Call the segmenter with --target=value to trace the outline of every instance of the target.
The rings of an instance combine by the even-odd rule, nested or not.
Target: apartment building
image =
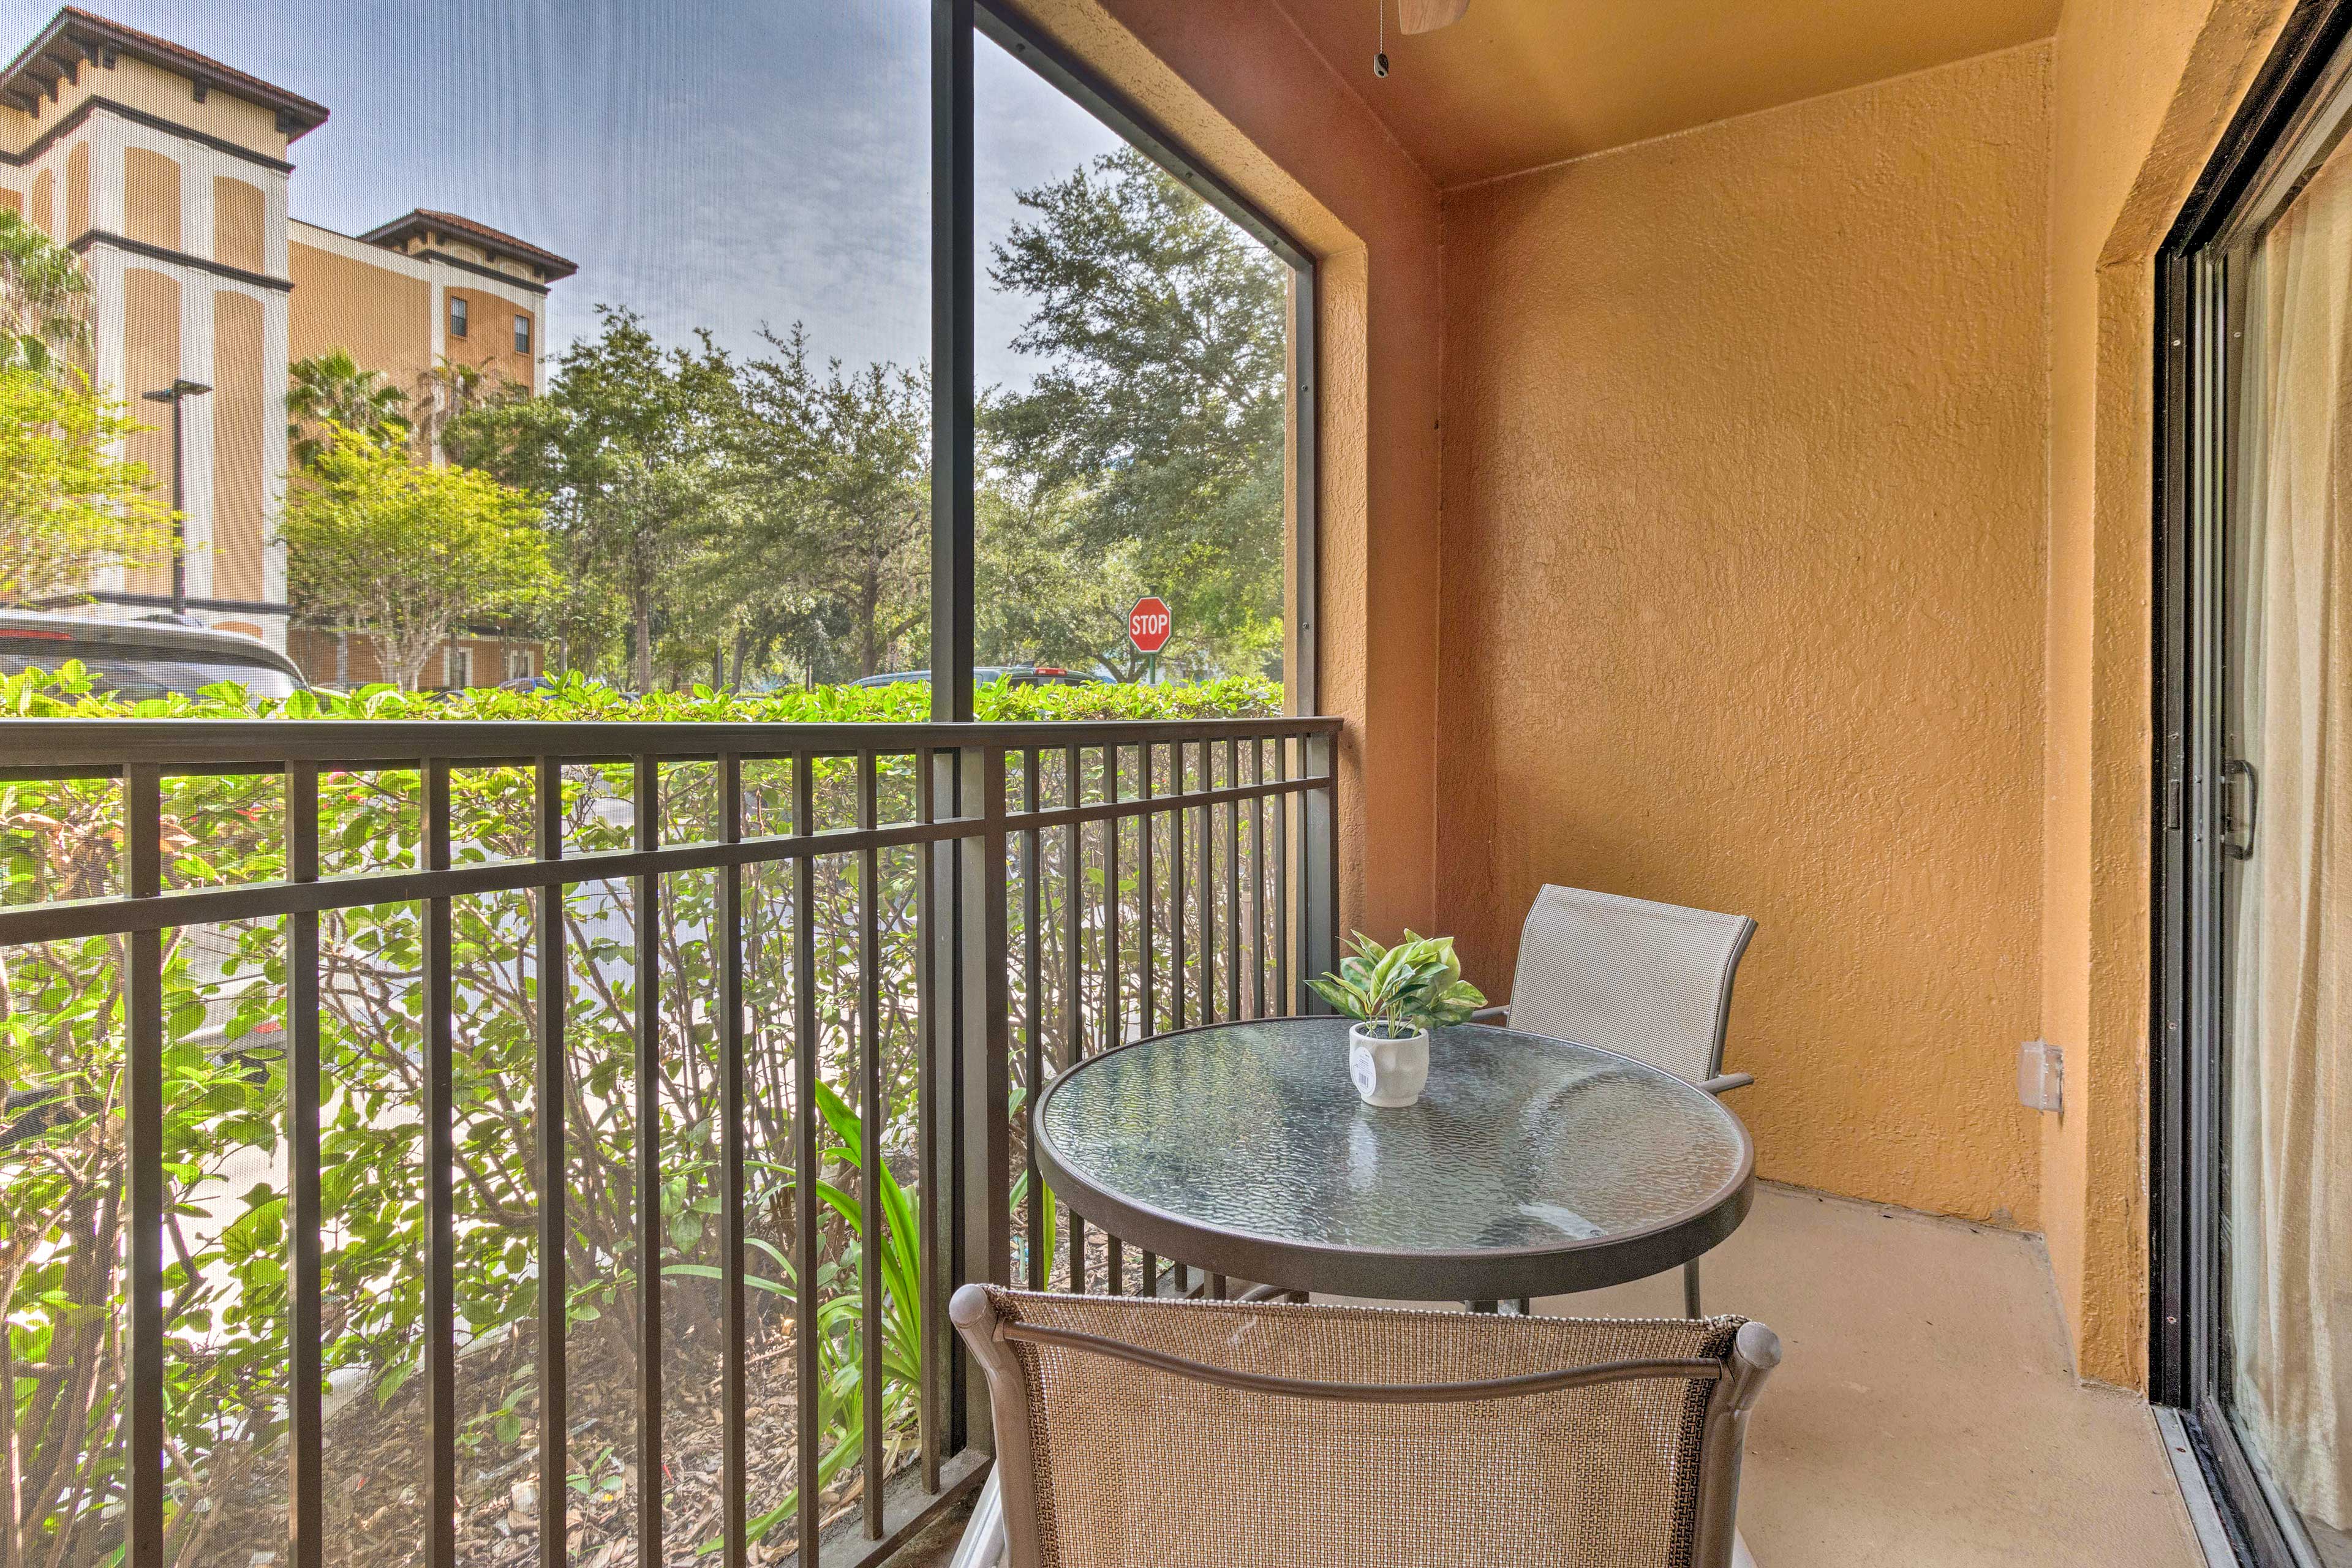
[[[292,145],[328,121],[327,107],[165,39],[66,6],[0,70],[0,201],[85,257],[94,289],[93,374],[154,427],[129,437],[126,453],[167,476],[173,458],[170,410],[140,398],[182,379],[211,388],[183,405],[186,611],[207,624],[242,631],[292,653],[316,680],[374,679],[373,650],[347,628],[297,626],[287,600],[288,565],[277,531],[289,470],[288,366],[337,346],[411,394],[439,360],[484,367],[535,392],[546,383],[545,305],[550,288],[576,270],[565,258],[457,214],[418,207],[353,237],[291,216]],[[171,561],[158,558],[105,569],[86,587],[105,614],[138,616],[171,607]],[[453,643],[426,684],[484,684],[537,669],[535,650],[487,635]]]

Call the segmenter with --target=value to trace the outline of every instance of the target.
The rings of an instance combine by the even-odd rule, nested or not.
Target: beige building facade
[[[339,347],[412,396],[438,363],[475,365],[534,393],[546,384],[545,305],[550,287],[575,270],[567,259],[459,215],[419,207],[356,237],[293,218],[291,144],[326,121],[327,107],[151,35],[68,6],[0,71],[0,201],[83,257],[93,288],[92,376],[152,427],[129,437],[124,450],[167,483],[173,458],[169,408],[142,398],[181,379],[212,389],[182,404],[186,612],[205,624],[245,632],[293,654],[315,680],[374,679],[373,649],[347,628],[299,626],[289,602],[287,550],[277,535],[289,467],[287,396],[290,363]],[[171,609],[171,561],[161,557],[102,569],[84,588],[104,614],[138,617]],[[488,636],[458,642],[425,674],[428,684],[486,684],[537,669],[533,649]]]

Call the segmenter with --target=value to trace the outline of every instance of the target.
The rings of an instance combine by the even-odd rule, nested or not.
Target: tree
[[[53,376],[21,363],[0,368],[0,602],[22,602],[46,593],[83,588],[96,569],[163,547],[170,512],[148,494],[152,479],[143,464],[111,457],[109,451],[127,434],[141,427],[121,404],[94,390],[80,371],[63,367]]]
[[[847,375],[835,360],[821,377],[810,366],[804,331],[796,324],[789,335],[762,334],[774,353],[741,367],[739,418],[728,428],[738,484],[748,498],[738,525],[727,538],[712,542],[741,604],[758,607],[769,626],[817,630],[823,618],[811,616],[813,603],[838,610],[856,676],[873,675],[906,658],[910,637],[927,626],[929,504],[929,386],[927,375],[881,363]]]
[[[376,441],[407,437],[412,426],[404,412],[409,397],[380,371],[361,368],[348,350],[339,347],[297,361],[291,367],[287,404],[289,416],[289,436],[299,466],[312,468],[333,426],[362,434]]]
[[[1094,548],[1080,539],[1079,520],[1090,498],[1073,486],[1052,490],[1000,481],[983,485],[977,497],[977,577],[990,587],[977,604],[976,662],[982,664],[1053,664],[1091,670],[1100,666],[1123,681],[1143,675],[1148,662],[1123,636],[1128,611],[1148,591],[1134,563],[1132,545]]]
[[[14,210],[0,209],[0,366],[19,365],[46,374],[58,374],[89,345],[91,295],[87,273],[79,256],[53,240]]]
[[[432,650],[467,621],[526,613],[556,589],[537,498],[475,470],[416,463],[402,441],[329,424],[312,463],[313,484],[289,495],[281,531],[291,561],[294,601],[307,612],[362,626],[399,686],[413,689]]]
[[[642,690],[654,685],[656,643],[679,588],[697,579],[688,568],[696,552],[720,527],[722,433],[737,409],[733,366],[704,333],[696,348],[662,348],[627,309],[597,305],[601,331],[564,351],[546,396],[484,406],[449,422],[443,445],[453,459],[549,496],[550,527],[561,542],[565,576],[576,582],[601,582],[625,607],[635,682]]]
[[[496,368],[467,364],[443,356],[430,368],[418,374],[413,396],[415,437],[421,448],[429,454],[441,450],[449,427],[470,412],[520,399],[527,391]]]
[[[993,394],[982,402],[982,419],[1012,478],[1052,490],[1073,487],[1082,500],[1074,523],[1076,541],[1097,551],[1131,548],[1136,569],[1174,608],[1199,674],[1218,667],[1256,671],[1280,643],[1286,378],[1286,280],[1281,264],[1196,196],[1132,150],[1121,150],[1017,199],[1031,213],[992,254],[991,276],[1000,288],[1030,296],[1033,310],[1013,346],[1046,362],[1028,392]]]

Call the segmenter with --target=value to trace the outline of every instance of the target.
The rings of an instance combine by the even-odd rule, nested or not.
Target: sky
[[[659,5],[594,0],[86,0],[86,8],[172,40],[329,107],[331,118],[290,148],[292,216],[354,236],[418,206],[455,211],[572,258],[581,268],[550,295],[548,341],[554,351],[594,330],[594,303],[628,304],[667,342],[705,326],[730,351],[754,349],[760,329],[804,322],[819,357],[917,363],[929,353],[929,5],[926,0],[677,0]],[[1019,213],[1013,193],[1057,178],[1120,143],[1110,132],[983,37],[976,42],[976,222],[981,242],[977,341],[981,384],[1024,385],[1037,367],[1009,349],[1025,311],[988,285],[985,256]],[[0,58],[11,55],[54,15],[55,5],[0,0]]]

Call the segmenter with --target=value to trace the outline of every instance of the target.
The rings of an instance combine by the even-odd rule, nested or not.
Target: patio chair
[[[1473,1014],[1474,1022],[1507,1018],[1511,1028],[1574,1041],[1626,1055],[1680,1076],[1715,1095],[1754,1083],[1749,1074],[1721,1072],[1734,973],[1757,926],[1749,918],[1558,886],[1541,888],[1525,921],[1510,1001]],[[1695,1259],[1685,1266],[1685,1310],[1692,1319],[1701,1316],[1699,1263]]]
[[[1192,1563],[1230,1568],[1351,1568],[1364,1563],[1722,1568],[1748,1561],[1734,1526],[1747,1416],[1781,1350],[1769,1328],[1741,1320],[1576,1321],[1326,1305],[1218,1303],[1035,1294],[967,1284],[953,1295],[950,1317],[988,1379],[997,1465],[951,1564],[959,1568],[1140,1568]]]

